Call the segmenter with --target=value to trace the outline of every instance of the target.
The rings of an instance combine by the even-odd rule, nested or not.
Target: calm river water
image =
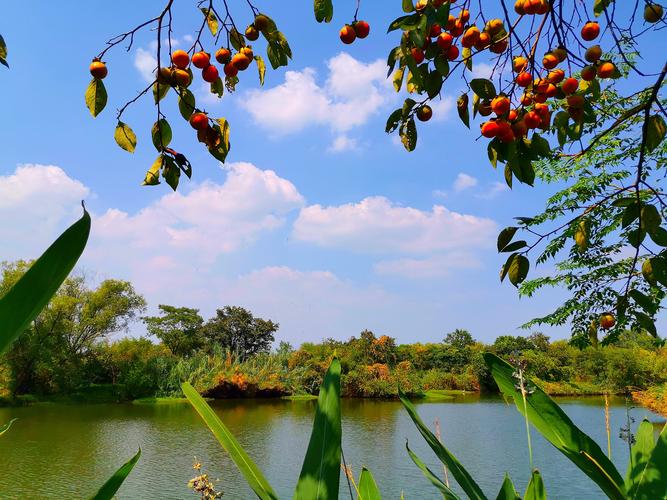
[[[0,408],[0,423],[18,416],[18,421],[0,440],[0,498],[84,498],[89,496],[125,461],[141,446],[143,453],[141,459],[119,493],[119,498],[196,498],[187,485],[195,455],[224,492],[227,499],[254,498],[225,453],[188,404],[153,405],[115,405],[41,405],[19,408]],[[495,498],[505,472],[509,472],[519,491],[523,492],[530,476],[524,422],[514,407],[506,405],[500,398],[475,396],[458,397],[453,402],[419,403],[418,410],[425,422],[432,425],[439,418],[444,442],[467,468],[491,498]],[[385,498],[398,499],[403,490],[406,499],[439,498],[438,494],[406,455],[405,442],[435,471],[443,470],[397,401],[343,400],[343,442],[345,458],[358,474],[363,464],[372,470]],[[216,410],[263,471],[281,498],[291,498],[308,442],[315,403],[311,401],[253,400],[214,402]],[[533,430],[532,434],[535,465],[542,471],[550,498],[604,498],[597,487]],[[605,449],[604,408],[600,398],[559,399],[567,414]],[[623,476],[628,455],[627,445],[617,437],[619,429],[625,422],[626,412],[623,400],[615,400],[611,409],[613,459]],[[641,407],[631,411],[637,422],[646,415],[656,423],[664,420]],[[346,484],[341,482],[341,498],[349,498]]]

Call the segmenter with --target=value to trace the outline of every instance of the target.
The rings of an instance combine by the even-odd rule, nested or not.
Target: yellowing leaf
[[[102,80],[96,79],[92,79],[85,92],[85,102],[92,116],[95,117],[103,110],[107,102],[107,93]]]
[[[259,77],[260,85],[264,85],[265,76],[266,68],[265,63],[262,57],[258,55],[257,54],[254,58],[254,59],[257,65]]]
[[[153,164],[147,172],[144,180],[142,185],[156,185],[160,184],[159,175],[163,162],[163,158],[162,155],[159,155]]]
[[[137,140],[136,136],[132,129],[126,124],[120,121],[119,121],[115,130],[114,134],[114,138],[117,144],[123,149],[131,153],[135,151]]]
[[[219,25],[218,20],[214,12],[210,11],[206,8],[201,8],[200,10],[206,18],[207,25],[212,35],[214,36],[218,33]]]

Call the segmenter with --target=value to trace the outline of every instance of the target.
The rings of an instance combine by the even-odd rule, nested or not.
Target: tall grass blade
[[[90,230],[91,219],[84,207],[84,213],[81,219],[68,228],[33,264],[30,268],[8,292],[0,300],[0,354],[6,351],[11,343],[25,330],[47,304],[71,271],[78,260],[86,245]]]
[[[521,500],[508,474],[506,473],[501,489],[497,495],[496,500]]]
[[[540,473],[536,468],[532,473],[531,478],[528,485],[524,496],[524,500],[547,500],[546,490]]]
[[[648,462],[655,445],[653,433],[653,425],[645,418],[639,426],[635,436],[636,441],[632,447],[625,482],[627,493],[629,498],[633,498],[635,492],[642,474]]]
[[[338,358],[334,357],[324,378],[320,391],[310,440],[294,496],[295,499],[333,499],[338,498],[340,473],[342,428],[341,427],[340,388],[341,364]]]
[[[117,492],[138,461],[141,455],[141,450],[140,448],[134,457],[133,457],[119,468],[113,475],[98,491],[95,495],[91,497],[91,500],[111,500]]]
[[[430,430],[425,425],[417,413],[415,408],[403,392],[399,390],[399,397],[403,405],[420,432],[431,448],[442,462],[446,465],[460,486],[469,497],[474,500],[486,498],[482,490],[454,455],[450,453]]]
[[[459,500],[459,498],[437,475],[433,473],[415,453],[411,451],[406,440],[406,448],[410,457],[424,475],[440,492],[445,500]]]
[[[632,498],[644,500],[657,499],[663,499],[667,497],[667,424],[665,424],[661,433],[642,472],[634,494]]]
[[[0,436],[2,435],[10,429],[10,428],[17,419],[18,418],[13,418],[8,422],[0,427]]]
[[[373,477],[371,472],[365,467],[363,467],[361,473],[358,486],[359,494],[359,500],[381,500],[381,494]]]
[[[206,402],[190,384],[186,382],[182,384],[182,389],[188,400],[204,421],[215,437],[230,456],[250,487],[261,500],[274,500],[278,498],[276,494],[257,466],[238,442],[230,431],[221,421],[210,406]]]
[[[547,440],[566,456],[596,483],[606,493],[609,498],[620,499],[625,498],[623,480],[616,468],[595,442],[578,428],[552,399],[536,386],[527,399],[527,404],[525,409],[520,391],[515,387],[514,367],[493,354],[485,352],[484,359],[501,391],[507,396],[512,397],[519,412],[526,415],[531,423]]]

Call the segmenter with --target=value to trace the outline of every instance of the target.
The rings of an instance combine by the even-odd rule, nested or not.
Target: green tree
[[[82,275],[68,278],[27,330],[12,346],[5,356],[12,373],[12,389],[15,394],[34,391],[45,392],[71,389],[82,381],[82,366],[93,353],[94,346],[108,338],[111,334],[126,331],[130,323],[145,309],[146,303],[143,297],[136,293],[130,282],[110,279],[102,282],[95,288],[90,288]],[[5,263],[2,267],[2,281],[0,285],[0,295],[9,289],[29,269],[29,263],[20,261],[15,263]]]
[[[243,360],[253,355],[264,352],[268,352],[274,340],[274,333],[279,329],[279,324],[272,321],[256,317],[248,310],[242,307],[234,306],[226,306],[221,309],[217,309],[216,315],[204,324],[201,331],[206,343],[212,348],[215,344],[224,349],[229,349]]]
[[[496,353],[501,356],[508,356],[513,353],[528,350],[532,350],[535,348],[528,338],[520,336],[502,335],[497,337],[493,345],[493,347]]]
[[[184,357],[188,356],[203,346],[203,338],[201,330],[204,320],[200,315],[198,309],[183,307],[177,307],[160,304],[159,308],[161,315],[142,318],[150,334],[158,338],[174,355]]]
[[[457,329],[447,334],[444,340],[444,343],[452,346],[458,349],[464,349],[469,346],[474,344],[475,341],[471,334],[466,330],[462,329]]]

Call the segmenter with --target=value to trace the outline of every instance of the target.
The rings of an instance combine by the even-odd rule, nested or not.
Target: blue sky
[[[497,280],[503,257],[494,252],[496,233],[516,216],[536,213],[553,188],[516,186],[512,192],[503,187],[502,173],[493,169],[486,158],[486,145],[461,125],[451,104],[460,91],[455,80],[448,82],[432,122],[419,128],[419,147],[410,154],[382,129],[387,116],[400,100],[384,80],[386,55],[397,40],[384,34],[386,25],[401,9],[380,7],[381,2],[362,2],[361,16],[371,23],[371,36],[348,47],[339,43],[338,28],[352,17],[352,2],[339,2],[332,25],[315,24],[310,2],[288,2],[289,7],[273,8],[273,2],[256,2],[274,17],[292,45],[294,59],[286,70],[267,71],[265,87],[259,88],[254,67],[245,72],[236,93],[200,101],[212,116],[225,116],[231,123],[232,150],[224,169],[196,141],[191,128],[179,117],[172,94],[163,106],[174,131],[172,146],[186,153],[195,169],[192,182],[183,181],[177,195],[168,186],[140,187],[140,181],[156,155],[148,134],[156,113],[150,99],[138,102],[122,118],[137,132],[139,144],[133,156],[115,146],[115,110],[145,86],[154,33],[143,32],[128,53],[120,45],[107,55],[109,105],[95,120],[83,105],[83,93],[89,80],[88,64],[108,38],[158,13],[160,2],[44,2],[27,16],[18,2],[5,6],[0,31],[8,43],[11,71],[0,68],[4,114],[0,171],[3,259],[34,257],[79,214],[78,200],[85,199],[94,217],[92,240],[82,260],[82,269],[94,279],[116,277],[132,280],[154,309],[159,302],[200,308],[206,316],[225,304],[243,305],[282,324],[277,338],[297,343],[326,337],[347,338],[366,328],[398,338],[400,342],[437,341],[454,328],[466,328],[486,342],[501,334],[518,333],[518,325],[553,308],[564,295],[554,290],[534,299],[519,299],[514,288]],[[184,37],[200,24],[200,13],[187,2],[176,2],[174,40],[190,47]],[[238,17],[244,25],[251,19],[243,1]],[[566,328],[543,330],[554,337],[568,336]],[[197,82],[192,87],[198,97],[204,95]],[[548,265],[533,272],[546,273]]]

